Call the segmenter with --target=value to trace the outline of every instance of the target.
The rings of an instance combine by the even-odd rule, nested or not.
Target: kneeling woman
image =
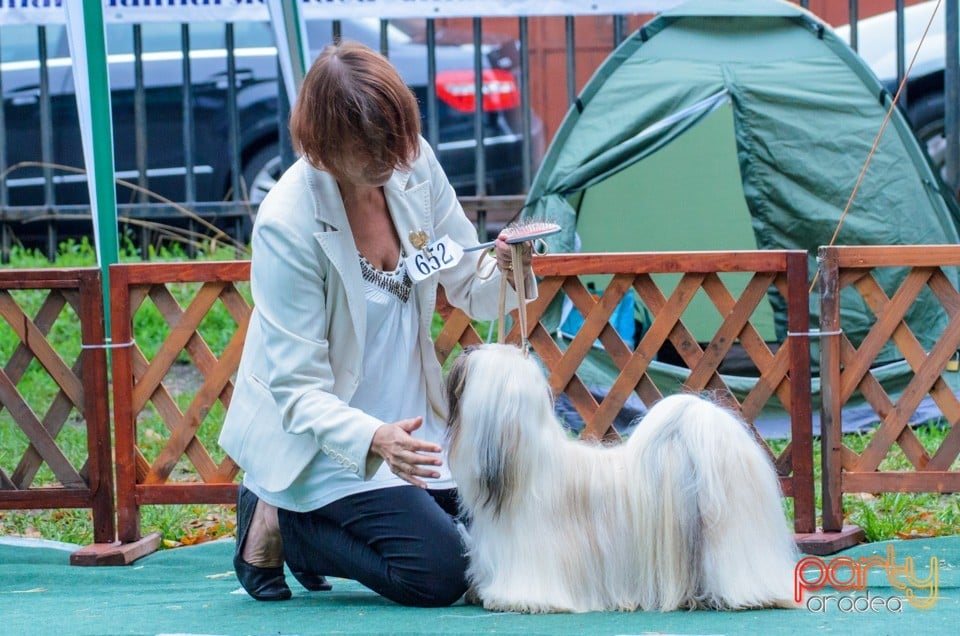
[[[329,589],[324,576],[352,578],[388,598],[405,605],[440,606],[454,602],[465,592],[465,559],[456,520],[456,490],[445,463],[445,410],[439,366],[430,335],[438,284],[442,284],[451,303],[479,320],[497,317],[500,277],[478,278],[476,258],[467,258],[415,284],[404,263],[428,242],[446,237],[462,245],[476,245],[477,237],[432,151],[420,136],[420,116],[414,96],[387,60],[367,47],[350,42],[327,47],[308,71],[291,116],[291,137],[301,157],[281,178],[259,207],[252,240],[251,286],[254,302],[238,376],[219,443],[245,472],[238,503],[235,572],[246,591],[257,600],[285,600],[292,594],[284,579],[283,561],[306,589]],[[500,240],[494,248],[500,270],[509,269],[510,248]],[[525,280],[535,296],[528,250],[523,263]]]

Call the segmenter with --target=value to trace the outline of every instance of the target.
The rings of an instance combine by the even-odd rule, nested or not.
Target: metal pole
[[[145,87],[143,65],[142,25],[136,23],[133,28],[134,62],[134,107],[135,129],[135,149],[138,186],[143,189],[137,193],[137,202],[144,206],[135,208],[137,216],[145,219],[149,218],[147,204],[149,202],[146,193],[149,186],[147,174],[147,121]],[[146,225],[141,225],[140,230],[140,252],[142,260],[149,260],[150,231]]]
[[[38,34],[39,84],[40,82],[39,99],[40,133],[41,141],[41,157],[43,176],[43,195],[45,211],[47,216],[46,227],[47,240],[46,248],[48,261],[54,262],[57,249],[57,224],[56,220],[57,210],[55,203],[54,176],[52,165],[54,161],[52,113],[47,44],[47,29],[43,26],[39,26]],[[88,177],[91,168],[87,165]]]
[[[474,136],[476,141],[475,158],[476,196],[481,197],[486,196],[486,175],[483,118],[483,67],[482,58],[483,54],[481,18],[473,18],[474,70],[475,107],[474,112]]]
[[[0,263],[9,264],[11,246],[10,229],[5,219],[0,219]],[[8,167],[6,148],[7,144],[6,131],[5,109],[0,107],[0,173],[5,175]],[[9,194],[7,184],[7,178],[2,178],[0,182],[0,207],[4,217],[9,203]],[[3,86],[2,73],[0,73],[0,95],[3,95]]]
[[[237,74],[235,50],[234,23],[226,23],[225,28],[225,41],[227,54],[226,61],[227,67],[226,71],[227,83],[226,91],[227,99],[227,116],[230,157],[232,202],[237,203],[243,199],[242,184],[241,137],[237,99]]]
[[[849,0],[849,7],[850,43],[851,48],[856,51],[858,50],[858,35],[857,31],[858,17],[858,0]]]
[[[196,185],[194,155],[194,126],[192,86],[192,73],[190,59],[190,33],[188,24],[181,24],[182,77],[183,88],[182,99],[182,138],[185,170],[184,179],[184,200],[188,208],[193,209],[196,198]],[[196,247],[194,241],[189,241],[187,245],[187,253],[190,258],[196,257]],[[192,234],[196,229],[196,222],[191,218],[188,222],[188,228]]]
[[[431,147],[436,148],[439,141],[439,109],[437,101],[436,80],[437,67],[436,62],[436,30],[435,19],[426,19],[427,67],[427,76],[426,113],[427,127],[426,136]]]
[[[947,141],[946,152],[946,180],[953,195],[957,196],[960,185],[960,115],[958,111],[960,107],[960,37],[957,32],[960,27],[960,12],[958,12],[958,0],[946,0],[946,18],[945,95],[945,137]]]
[[[902,84],[906,71],[905,29],[904,0],[896,0],[895,6],[896,26],[896,53],[897,83],[898,87]],[[908,105],[908,96],[907,85],[903,83],[903,88],[900,93],[899,102],[902,108],[906,109]]]
[[[522,148],[522,173],[524,193],[528,192],[532,181],[533,163],[532,129],[530,81],[529,34],[528,18],[524,17],[519,17],[519,36],[521,44],[520,65],[520,81],[522,116],[523,141]],[[485,235],[482,240],[486,240]]]
[[[575,21],[573,16],[565,16],[566,63],[568,104],[573,104],[576,98],[576,79],[575,56],[576,47],[575,40]]]

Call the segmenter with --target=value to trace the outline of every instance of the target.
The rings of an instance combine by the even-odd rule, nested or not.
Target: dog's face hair
[[[450,447],[458,442],[457,435],[460,430],[460,399],[465,388],[469,355],[476,349],[471,346],[465,348],[454,361],[447,376],[445,383],[445,388],[448,410],[448,435]]]
[[[448,430],[450,454],[455,457],[464,442],[463,438],[464,434],[461,415],[462,403],[461,399],[466,391],[472,353],[478,349],[474,347],[467,347],[455,360],[447,376],[446,387],[448,410]],[[476,475],[477,483],[480,488],[480,504],[492,510],[495,517],[500,515],[508,493],[512,492],[509,474],[504,471],[503,458],[499,453],[494,453],[477,467],[480,473]]]
[[[523,444],[523,427],[506,425],[512,416],[498,407],[488,396],[504,397],[516,383],[511,381],[517,362],[527,364],[527,359],[520,356],[519,349],[498,345],[489,345],[485,347],[468,347],[457,357],[448,374],[446,384],[448,415],[449,462],[460,461],[471,471],[471,481],[476,487],[472,492],[472,506],[481,506],[490,510],[495,518],[515,499],[519,479],[518,446]],[[467,420],[473,425],[464,429],[464,408],[471,409]]]

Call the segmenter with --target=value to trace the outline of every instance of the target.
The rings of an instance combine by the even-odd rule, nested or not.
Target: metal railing
[[[269,28],[266,41],[251,39],[250,23],[215,24],[216,49],[204,41],[211,36],[209,25],[163,25],[167,49],[158,48],[157,24],[111,25],[107,46],[113,60],[114,95],[116,155],[130,159],[117,173],[123,181],[118,211],[128,237],[139,245],[144,256],[151,241],[163,237],[184,239],[190,249],[192,237],[218,231],[244,241],[257,203],[246,180],[257,152],[276,142],[282,167],[293,161],[286,124],[290,105],[276,83],[277,61],[255,61],[255,55],[271,55]],[[0,258],[6,263],[12,244],[21,240],[42,248],[52,259],[63,236],[93,234],[77,131],[62,123],[75,117],[64,29],[53,26],[20,27],[16,38],[9,26],[0,31],[0,86],[6,104],[0,114]],[[482,229],[490,221],[496,229],[516,213],[535,173],[542,150],[549,142],[532,104],[532,86],[541,80],[531,74],[530,23],[538,18],[517,17],[514,30],[518,53],[511,69],[517,80],[520,104],[518,121],[513,124],[521,146],[515,158],[518,178],[510,191],[490,188],[491,157],[486,153],[492,143],[489,125],[495,114],[483,111],[482,100],[474,100],[469,134],[460,143],[472,148],[470,187],[458,187],[458,192],[472,199],[469,210],[498,209],[498,218],[474,217]],[[440,122],[443,105],[437,86],[439,39],[436,20],[422,20],[425,82],[421,100],[426,123],[424,134],[435,148],[445,146]],[[957,89],[956,0],[946,0],[948,49],[945,76],[947,149],[944,175],[951,184],[958,183]],[[556,17],[564,21],[565,65],[550,82],[565,81],[567,103],[555,107],[565,109],[577,96],[577,54],[588,37],[576,32],[574,17]],[[473,47],[474,94],[483,94],[484,43],[503,38],[485,27],[485,19],[473,18],[463,36]],[[197,160],[211,136],[204,132],[214,122],[225,149],[216,166]],[[904,47],[904,0],[897,0],[897,70],[901,79],[911,52]],[[616,48],[638,16],[609,16],[613,32],[605,46]],[[163,93],[151,67],[160,60],[168,60],[167,72],[174,74],[175,92]],[[268,92],[255,122],[246,116],[247,96],[253,90]],[[389,57],[392,52],[388,21],[380,21],[376,46]],[[850,42],[857,49],[859,1],[849,0]],[[179,149],[172,164],[157,165],[151,158],[168,146]],[[210,113],[208,101],[217,98],[216,90],[224,92],[223,112]],[[337,38],[345,31],[343,22],[332,21],[327,39]],[[503,210],[503,199],[488,205],[486,198],[512,196],[512,210]],[[215,56],[219,65],[212,77],[205,74]],[[129,133],[116,134],[126,120],[133,122]],[[910,94],[901,94],[900,106],[908,107]],[[163,201],[149,194],[174,192]],[[799,6],[810,8],[809,0],[799,0]],[[30,125],[25,130],[22,118],[28,115]],[[165,112],[176,125],[163,122]]]
[[[107,44],[122,42],[130,46],[130,51],[110,52],[111,76],[133,75],[113,84],[115,155],[134,160],[118,167],[118,217],[128,228],[127,236],[138,239],[144,256],[151,237],[185,238],[221,231],[243,241],[258,202],[245,173],[257,151],[276,142],[283,168],[294,160],[286,124],[290,110],[283,90],[277,90],[278,65],[273,47],[252,46],[237,36],[237,23],[218,24],[223,45],[216,49],[192,36],[195,25],[178,25],[179,39],[174,49],[162,51],[144,46],[154,25],[110,25]],[[33,30],[34,59],[20,60],[25,51],[11,54],[0,33],[0,87],[6,91],[7,111],[0,116],[0,257],[7,261],[12,243],[24,239],[53,257],[61,236],[92,234],[89,202],[77,188],[86,184],[77,138],[68,137],[77,130],[72,95],[60,91],[66,80],[65,33],[61,27],[17,27]],[[499,141],[491,135],[489,121],[499,115],[483,111],[483,100],[477,98],[472,116],[472,136],[456,141],[442,140],[436,80],[438,45],[433,20],[427,20],[423,62],[428,66],[424,110],[426,123],[424,135],[441,154],[446,146],[473,147],[473,188],[460,188],[472,201],[469,210],[502,209],[504,198],[512,196],[516,214],[543,148],[542,132],[530,106],[528,57],[521,54],[516,70],[521,111],[516,136],[522,139],[517,168],[519,186],[491,193],[487,149]],[[207,78],[196,71],[198,60],[222,56],[222,68],[216,71],[223,93],[223,122],[197,119],[211,93]],[[198,161],[197,146],[212,135],[200,129],[212,124],[226,136],[224,165],[211,167]],[[472,31],[475,94],[481,95],[485,48],[475,45],[485,41],[479,17]],[[166,65],[165,70],[180,75],[171,79],[172,91],[164,95],[144,65],[161,60],[180,63]],[[13,131],[26,123],[37,136],[35,149],[19,142]],[[176,135],[170,146],[182,146],[182,153],[173,153],[157,144],[158,135],[151,127]],[[165,107],[174,116],[181,130],[174,131],[152,116]],[[388,22],[380,21],[380,50],[389,57]],[[259,104],[250,104],[242,91],[261,90],[271,86]],[[160,154],[181,158],[176,165],[156,165]],[[249,64],[255,54],[273,59],[254,68]],[[329,39],[340,37],[341,21],[333,21]],[[175,197],[168,194],[171,171],[181,180],[172,187]],[[518,18],[521,38],[525,37],[527,18]],[[35,73],[27,80],[10,76],[26,72]],[[159,103],[176,97],[180,107]],[[503,214],[492,222],[502,225],[508,218]],[[254,115],[243,112],[246,107],[259,109]],[[492,195],[499,199],[487,205],[484,200]],[[261,128],[254,134],[247,130],[252,124]],[[25,101],[37,107],[26,113]],[[212,36],[206,27],[200,39]],[[28,123],[16,118],[29,115]]]

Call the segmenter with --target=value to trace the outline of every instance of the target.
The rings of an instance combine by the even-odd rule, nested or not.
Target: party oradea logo
[[[931,609],[938,599],[939,587],[939,565],[937,557],[931,557],[927,571],[917,573],[913,557],[905,557],[901,563],[897,561],[894,546],[888,544],[885,556],[875,555],[856,559],[840,556],[828,561],[816,556],[808,556],[800,560],[795,567],[794,599],[808,610],[820,613],[835,611],[843,613],[863,613],[902,612],[905,604],[923,610]],[[871,594],[867,586],[867,578],[870,571],[877,571],[885,573],[887,580],[896,593],[888,596]],[[824,588],[831,588],[836,594],[823,594]]]

